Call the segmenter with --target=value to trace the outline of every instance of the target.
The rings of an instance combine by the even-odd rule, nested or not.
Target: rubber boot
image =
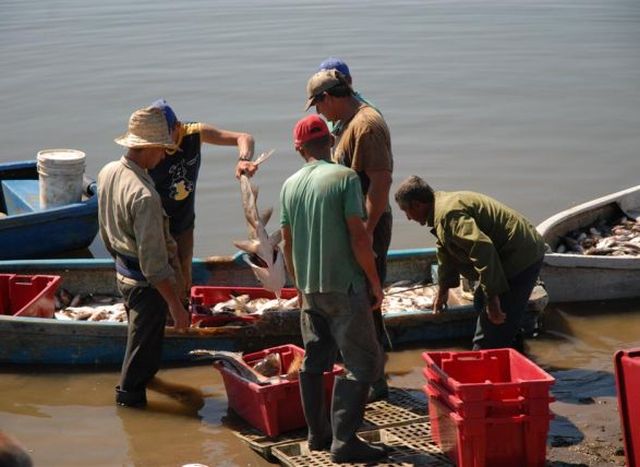
[[[381,400],[386,400],[389,396],[389,389],[387,381],[385,376],[384,376],[372,384],[369,391],[368,396],[368,402],[373,402]]]
[[[122,390],[120,386],[116,386],[116,403],[121,406],[140,408],[147,406],[146,392],[143,390],[134,392]]]
[[[385,447],[369,444],[357,437],[356,432],[362,423],[370,384],[342,378],[336,378],[333,395],[331,422],[333,433],[333,439],[331,447],[331,458],[334,463],[357,462],[369,462],[378,460],[386,457],[387,453]]]
[[[332,437],[331,426],[326,408],[325,399],[324,376],[321,374],[314,374],[301,371],[299,377],[302,404],[304,413],[308,428],[308,443],[309,449],[313,451],[326,450],[330,448]]]

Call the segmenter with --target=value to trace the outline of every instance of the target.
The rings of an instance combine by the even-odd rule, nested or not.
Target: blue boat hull
[[[98,219],[97,188],[95,183],[86,183],[85,201],[45,210],[39,210],[37,185],[34,181],[38,179],[36,161],[0,163],[0,180],[3,184],[3,188],[0,192],[2,210],[9,211],[8,207],[17,206],[15,210],[19,213],[9,215],[0,219],[0,242],[3,246],[0,250],[0,260],[47,257],[88,247],[98,233]],[[18,184],[25,181],[22,192],[11,192],[6,184]]]
[[[0,363],[87,365],[120,364],[123,358],[126,338],[126,325],[101,322],[82,322],[0,315]],[[191,329],[186,333],[177,333],[167,327],[163,351],[163,362],[190,362],[188,351],[201,348],[215,350],[250,351],[287,343],[300,343],[299,310],[277,312],[276,317],[252,326]],[[384,317],[388,333],[394,346],[413,345],[425,346],[438,341],[472,337],[477,315],[470,302],[450,306],[447,312],[434,315],[430,310],[387,312]],[[63,278],[62,286],[73,293],[117,294],[113,261],[109,259],[71,259],[67,260],[32,260],[0,261],[0,273],[59,275]],[[193,284],[235,287],[255,287],[259,284],[240,254],[236,255],[193,260]],[[432,281],[431,266],[436,262],[434,249],[392,251],[389,255],[388,268],[389,283],[404,281],[411,283]],[[531,296],[528,323],[530,331],[536,326],[537,320],[548,301],[543,289]]]

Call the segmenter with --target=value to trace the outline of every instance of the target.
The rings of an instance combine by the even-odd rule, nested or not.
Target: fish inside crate
[[[286,288],[281,290],[281,298],[276,298],[275,294],[260,287],[233,287],[211,286],[194,286],[191,291],[192,325],[197,325],[201,327],[218,326],[229,324],[250,324],[258,320],[265,311],[284,309],[292,309],[297,307],[296,299],[297,293],[294,288]]]
[[[269,355],[278,354],[280,365],[279,371],[288,373],[269,378],[263,375],[267,381],[256,381],[244,377],[238,372],[223,365],[216,365],[222,376],[228,399],[229,407],[251,425],[270,437],[275,437],[282,433],[306,426],[301,401],[299,383],[294,374],[304,355],[304,349],[294,345],[289,344],[263,350],[242,356],[242,360],[255,371],[255,365],[266,360]],[[324,373],[324,387],[327,406],[329,406],[335,377],[344,371],[340,366],[334,365],[333,370]]]

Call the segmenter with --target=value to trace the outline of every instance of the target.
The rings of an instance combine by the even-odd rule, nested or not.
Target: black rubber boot
[[[386,457],[387,453],[384,447],[366,443],[356,436],[356,432],[362,423],[366,403],[369,391],[369,384],[343,378],[336,378],[334,387],[331,418],[331,423],[333,431],[333,439],[331,447],[331,458],[334,463],[357,462],[369,462],[378,460]]]
[[[122,390],[120,386],[116,386],[116,403],[121,406],[131,407],[136,408],[141,408],[147,405],[146,393],[144,390],[135,392]]]
[[[381,400],[386,400],[389,396],[389,389],[387,381],[385,376],[384,376],[372,384],[369,391],[368,396],[368,402],[373,402]]]
[[[314,374],[301,371],[299,374],[299,379],[303,409],[308,428],[308,443],[309,449],[313,451],[324,450],[328,450],[331,444],[332,438],[331,426],[326,408],[325,399],[324,376],[321,374]]]

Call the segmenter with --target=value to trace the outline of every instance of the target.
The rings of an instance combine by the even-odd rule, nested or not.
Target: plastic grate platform
[[[367,431],[410,423],[414,423],[428,420],[426,399],[419,390],[413,393],[403,389],[390,387],[389,398],[386,400],[374,402],[367,405],[365,412],[363,425],[359,431]],[[230,410],[227,420],[235,435],[250,446],[254,450],[267,459],[272,459],[272,448],[285,444],[306,440],[307,432],[305,428],[284,433],[274,438],[269,437],[247,424]]]
[[[448,458],[431,439],[429,421],[385,428],[359,433],[360,437],[369,442],[385,444],[389,450],[389,456],[385,462],[377,463],[375,465],[394,467],[409,466],[448,467],[453,465]],[[283,465],[290,467],[318,467],[330,465],[338,465],[331,462],[330,453],[326,451],[309,451],[305,441],[276,446],[272,451],[273,456]],[[351,465],[367,465],[365,464],[347,464]]]

